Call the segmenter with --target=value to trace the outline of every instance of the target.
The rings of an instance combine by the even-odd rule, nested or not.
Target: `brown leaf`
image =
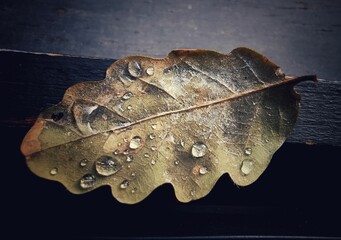
[[[23,141],[21,148],[30,169],[39,176],[62,182],[72,193],[85,193],[103,185],[110,185],[115,198],[124,203],[136,203],[148,196],[154,189],[165,183],[172,183],[178,200],[185,202],[206,196],[223,173],[228,173],[235,183],[242,186],[250,184],[258,178],[268,165],[274,152],[280,147],[294,126],[298,115],[299,99],[292,88],[298,81],[314,79],[314,76],[295,78],[285,76],[278,67],[263,56],[249,49],[239,47],[227,55],[205,50],[173,50],[165,59],[157,59],[139,56],[130,56],[117,61],[108,69],[105,80],[79,83],[69,88],[60,103],[42,113]]]

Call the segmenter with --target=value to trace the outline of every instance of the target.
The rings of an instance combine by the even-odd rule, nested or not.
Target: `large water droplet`
[[[126,189],[129,185],[129,181],[128,180],[124,180],[120,185],[121,190],[122,189]]]
[[[87,174],[83,176],[80,181],[80,187],[84,189],[92,188],[94,186],[96,179],[97,178],[93,175],[91,174]]]
[[[132,61],[128,63],[128,72],[129,72],[131,76],[136,77],[137,77],[141,76],[142,72],[142,69],[140,65],[137,61]]]
[[[244,154],[248,156],[252,154],[252,149],[250,148],[245,148],[244,153]]]
[[[133,95],[131,92],[126,92],[122,97],[123,100],[127,100],[131,98]]]
[[[150,76],[154,74],[154,68],[152,67],[148,67],[146,70],[147,75],[149,75]]]
[[[204,143],[200,142],[196,142],[198,143],[193,144],[191,152],[192,156],[197,158],[202,157],[206,154],[207,147]]]
[[[121,169],[121,166],[117,160],[109,156],[101,156],[96,162],[96,169],[97,173],[103,176],[109,176],[116,173],[117,172]]]
[[[199,172],[201,175],[205,175],[208,171],[207,167],[202,166],[199,168]]]
[[[129,148],[134,149],[136,149],[140,147],[141,145],[141,137],[137,136],[136,136],[132,138],[129,144]]]
[[[156,136],[154,133],[150,133],[149,135],[149,139],[153,140],[154,138],[155,140]]]
[[[85,167],[87,165],[89,161],[86,159],[82,159],[80,162],[80,166],[83,167]]]
[[[245,175],[246,175],[250,174],[253,169],[254,165],[254,161],[249,159],[245,160],[244,160],[241,165],[241,169],[240,167],[242,173]]]
[[[50,171],[50,175],[54,176],[55,175],[58,173],[58,168],[52,168]]]

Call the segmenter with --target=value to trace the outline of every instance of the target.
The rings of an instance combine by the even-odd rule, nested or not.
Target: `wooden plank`
[[[263,0],[226,1],[220,0],[205,1],[189,0],[165,0],[161,1],[149,0],[102,1],[80,0],[73,1],[63,0],[56,1],[34,0],[28,4],[24,4],[19,0],[2,0],[0,6],[0,48],[15,49],[27,51],[48,52],[86,56],[92,56],[119,59],[124,56],[139,54],[163,57],[172,49],[181,48],[196,48],[217,50],[226,53],[239,46],[246,46],[259,51],[278,64],[290,75],[303,75],[316,74],[321,78],[339,82],[338,71],[341,60],[341,20],[340,16],[341,8],[341,1],[309,0],[300,0],[275,1]]]
[[[4,124],[8,123],[15,124],[27,124],[44,109],[57,103],[61,100],[64,93],[67,88],[76,83],[88,80],[100,80],[104,78],[106,69],[115,61],[108,59],[84,58],[78,57],[28,53],[20,52],[0,51],[0,106],[3,112],[0,121]],[[341,100],[340,95],[341,89],[341,85],[338,81],[333,82],[322,80],[318,84],[310,83],[303,83],[297,86],[297,90],[302,96],[301,109],[298,122],[293,132],[287,141],[295,143],[308,143],[327,144],[341,146],[341,128],[339,128],[341,121]]]

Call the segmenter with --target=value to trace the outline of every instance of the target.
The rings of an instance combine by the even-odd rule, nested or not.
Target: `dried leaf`
[[[135,56],[127,57],[117,61],[107,70],[106,78],[102,81],[85,82],[74,85],[67,90],[61,103],[43,112],[25,138],[21,148],[30,169],[39,176],[61,182],[73,193],[85,193],[103,185],[110,185],[115,198],[124,203],[136,203],[148,196],[154,189],[165,183],[173,184],[177,198],[184,203],[207,195],[222,174],[228,173],[235,183],[242,186],[250,184],[258,178],[268,165],[274,152],[280,147],[294,126],[298,115],[299,99],[292,87],[299,81],[313,79],[314,76],[295,78],[285,76],[278,67],[263,56],[249,49],[239,47],[227,55],[205,50],[174,50],[164,59]]]

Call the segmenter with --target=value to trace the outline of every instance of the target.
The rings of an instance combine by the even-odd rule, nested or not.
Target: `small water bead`
[[[190,191],[190,195],[193,196],[195,195],[195,190],[191,190],[193,191]]]
[[[96,179],[97,178],[93,175],[91,174],[87,174],[83,176],[80,181],[80,187],[84,189],[88,189],[93,187],[95,183]]]
[[[109,176],[116,173],[117,172],[121,169],[121,166],[117,160],[109,156],[101,156],[96,162],[96,169],[97,173],[103,176]]]
[[[253,169],[254,165],[254,161],[249,159],[245,160],[244,160],[241,165],[241,168],[240,169],[243,174],[246,175],[250,174]]]
[[[146,71],[147,75],[152,76],[154,73],[154,68],[152,67],[150,67],[146,69]]]
[[[157,147],[156,146],[152,146],[151,149],[152,151],[156,151],[157,149]]]
[[[114,155],[118,155],[119,154],[119,150],[115,150],[114,153]]]
[[[127,107],[128,110],[131,110],[132,108],[131,104],[130,106],[129,104]]]
[[[125,149],[123,153],[123,155],[128,155],[129,153],[129,149]]]
[[[126,92],[122,97],[123,100],[127,100],[131,98],[133,95],[131,92]]]
[[[248,156],[252,154],[252,149],[250,148],[245,148],[244,153],[244,154]]]
[[[183,139],[180,139],[180,145],[183,147],[185,147],[185,143]]]
[[[149,158],[150,156],[147,152],[146,154],[145,152],[144,157]]]
[[[80,166],[83,167],[85,167],[87,165],[89,161],[86,159],[82,159],[80,162]]]
[[[127,162],[131,162],[133,160],[133,156],[132,155],[128,155],[126,159]]]
[[[152,123],[151,128],[155,130],[157,128],[157,124],[153,124]]]
[[[156,163],[155,159],[154,158],[151,162],[152,165],[155,165]]]
[[[136,136],[132,138],[129,144],[129,148],[132,149],[136,149],[140,147],[142,143],[141,142],[141,137],[137,136]]]
[[[128,180],[124,180],[120,185],[121,190],[122,189],[126,189],[129,185],[129,181]]]
[[[50,171],[50,175],[54,176],[55,175],[58,173],[58,168],[52,168]]]
[[[196,142],[198,143],[193,144],[191,152],[192,156],[197,158],[202,157],[206,154],[207,147],[204,143],[200,142]]]
[[[135,188],[134,187],[131,191],[132,195],[133,194],[135,193],[137,189]]]
[[[175,166],[176,165],[179,165],[180,161],[179,163],[179,160],[178,160],[174,161]]]
[[[135,178],[136,177],[136,173],[134,172],[132,172],[131,175],[132,178]]]
[[[200,166],[199,172],[201,175],[205,175],[208,171],[207,167],[202,166],[201,168]]]
[[[155,140],[156,136],[154,133],[150,133],[152,134],[149,134],[149,139],[153,140],[154,138]]]
[[[136,77],[137,77],[141,76],[142,72],[142,69],[140,65],[137,61],[132,61],[128,63],[128,72],[129,72],[131,76]]]

